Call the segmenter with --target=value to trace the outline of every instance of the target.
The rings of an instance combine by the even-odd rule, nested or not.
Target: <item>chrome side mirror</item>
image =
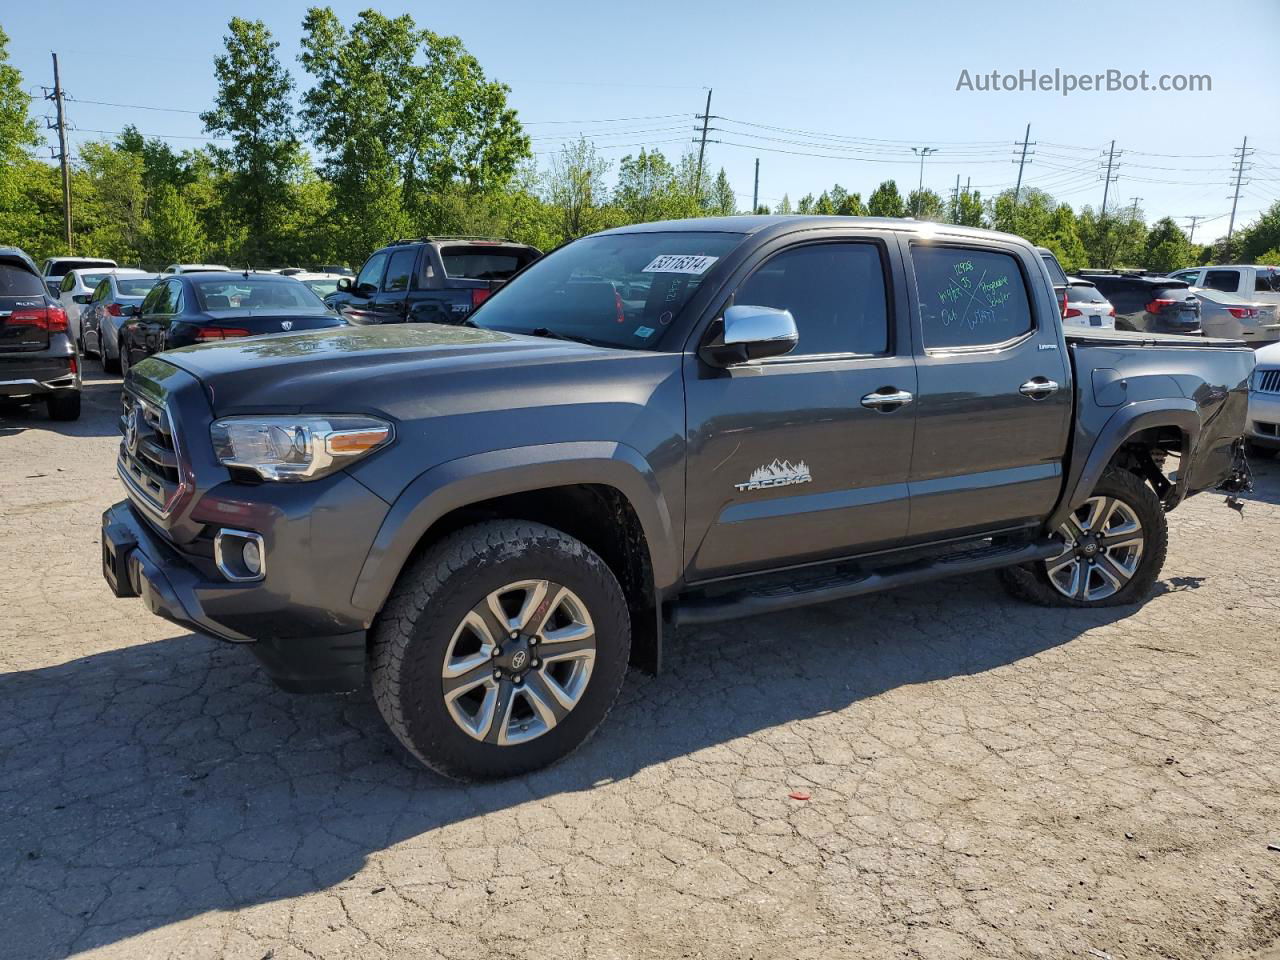
[[[800,337],[792,314],[787,310],[755,305],[735,305],[725,310],[722,336],[705,345],[700,352],[705,361],[716,366],[727,366],[786,354],[795,348]]]

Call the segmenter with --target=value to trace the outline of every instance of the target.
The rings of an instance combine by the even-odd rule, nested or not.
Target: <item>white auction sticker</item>
[[[718,257],[701,255],[658,255],[641,272],[689,274],[693,275],[701,275],[717,261]]]

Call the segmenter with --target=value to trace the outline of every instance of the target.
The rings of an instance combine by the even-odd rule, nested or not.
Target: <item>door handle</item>
[[[1036,377],[1022,384],[1019,388],[1020,393],[1034,400],[1039,400],[1056,393],[1060,385],[1055,381],[1042,377]]]
[[[914,398],[910,392],[888,388],[884,388],[886,392],[877,391],[864,396],[861,400],[861,405],[866,408],[880,410],[884,412],[890,412],[911,403]]]

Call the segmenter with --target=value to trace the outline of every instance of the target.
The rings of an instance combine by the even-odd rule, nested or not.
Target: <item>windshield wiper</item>
[[[569,334],[552,330],[546,327],[538,327],[528,332],[534,336],[559,340],[575,342],[598,347],[606,346],[601,342],[581,335]]]

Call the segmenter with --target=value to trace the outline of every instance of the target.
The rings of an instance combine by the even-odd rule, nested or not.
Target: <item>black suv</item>
[[[1116,273],[1081,271],[1082,279],[1093,283],[1114,308],[1116,330],[1195,335],[1201,334],[1200,301],[1185,281],[1133,273]]]
[[[351,322],[359,324],[410,322],[460,323],[501,284],[542,255],[539,249],[507,240],[470,237],[431,237],[397,241],[371,254],[354,280],[339,280],[337,291],[325,298],[327,304]]]
[[[77,349],[68,331],[68,316],[58,301],[49,296],[45,283],[34,263],[21,249],[0,246],[0,397],[44,401],[51,419],[72,421],[80,416],[81,384]]]

